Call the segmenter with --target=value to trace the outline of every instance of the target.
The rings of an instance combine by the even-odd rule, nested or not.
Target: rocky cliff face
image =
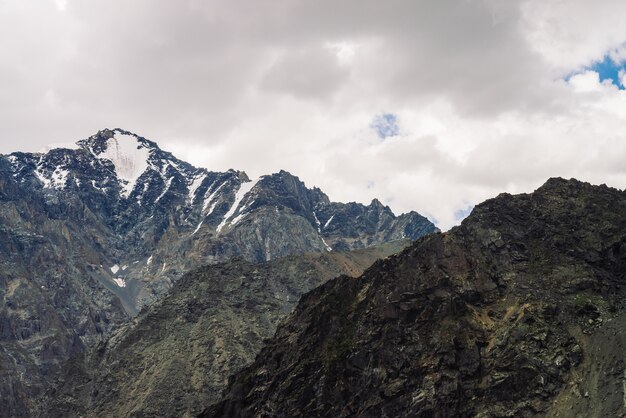
[[[263,340],[272,336],[279,321],[291,311],[302,294],[338,275],[358,276],[376,260],[401,250],[409,241],[404,240],[380,246],[346,252],[331,252],[293,256],[261,264],[254,264],[241,259],[204,267],[183,276],[164,297],[146,309],[135,319],[93,350],[72,360],[57,389],[48,394],[51,402],[40,411],[42,416],[51,417],[95,416],[100,417],[144,416],[196,416],[210,402],[217,402],[229,376],[251,362],[262,346]]]
[[[285,171],[250,181],[245,173],[232,170],[221,173],[193,167],[159,148],[156,143],[126,131],[116,129],[103,131],[77,143],[76,149],[55,149],[41,154],[17,153],[0,157],[0,401],[7,415],[27,416],[44,390],[60,371],[60,364],[72,355],[95,343],[166,292],[183,273],[203,264],[219,262],[238,256],[250,261],[263,261],[305,252],[327,252],[332,248],[358,248],[404,237],[412,239],[437,228],[415,212],[397,217],[376,202],[369,206],[331,203],[319,189],[308,189],[295,177]],[[331,219],[351,207],[351,213],[357,217],[349,230],[333,230]]]
[[[480,416],[624,416],[624,341],[626,334],[626,194],[622,191],[572,180],[552,179],[534,193],[514,196],[503,194],[476,207],[462,225],[444,234],[426,236],[398,255],[376,263],[359,278],[337,277],[306,295],[252,364],[234,377],[221,402],[206,410],[202,417],[245,416],[409,416],[413,417]]]

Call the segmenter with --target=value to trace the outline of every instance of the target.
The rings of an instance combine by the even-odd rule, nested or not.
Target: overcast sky
[[[398,213],[416,209],[446,229],[455,224],[474,205],[501,192],[530,192],[554,175],[622,188],[626,187],[626,93],[621,85],[626,54],[626,1],[542,0],[514,1],[490,0],[313,0],[213,1],[185,0],[0,0],[0,152],[36,151],[49,144],[74,142],[107,127],[121,127],[153,140],[182,159],[212,170],[241,169],[253,177],[285,169],[323,190],[334,200],[368,202],[376,196]]]

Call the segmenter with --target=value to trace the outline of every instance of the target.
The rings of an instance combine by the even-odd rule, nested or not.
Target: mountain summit
[[[162,168],[153,164],[160,160],[153,154],[157,154],[160,150],[156,144],[139,137],[137,135],[117,129],[110,131],[103,131],[87,140],[81,141],[77,144],[91,153],[98,159],[110,161],[119,180],[123,182],[122,197],[128,197],[133,190],[136,183],[140,176],[150,167]]]
[[[434,225],[416,212],[395,216],[389,208],[375,202],[368,206],[355,203],[333,203],[320,189],[311,189],[290,173],[282,171],[252,180],[242,171],[215,172],[193,166],[160,149],[155,142],[121,129],[105,129],[77,143],[76,149],[59,148],[42,153],[14,153],[0,157],[0,255],[4,261],[0,266],[0,288],[9,289],[4,295],[4,307],[0,314],[0,328],[15,349],[0,353],[0,364],[14,365],[3,370],[20,371],[10,375],[0,371],[0,394],[17,393],[24,395],[0,400],[3,405],[21,405],[28,410],[31,399],[48,379],[53,379],[63,359],[108,334],[166,292],[182,274],[198,266],[240,257],[252,262],[269,261],[292,254],[335,251],[362,248],[402,238],[415,239],[436,229]],[[53,345],[55,354],[48,354]]]

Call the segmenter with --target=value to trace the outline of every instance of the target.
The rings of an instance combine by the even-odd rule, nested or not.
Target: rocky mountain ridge
[[[339,276],[307,294],[249,367],[233,377],[222,400],[205,411],[202,417],[324,416],[343,417],[436,417],[625,416],[624,351],[626,315],[626,192],[602,186],[594,186],[574,180],[552,179],[532,194],[513,195],[503,194],[475,207],[471,215],[448,233],[425,236],[400,254],[378,262],[357,279]]]
[[[209,402],[217,402],[229,376],[251,362],[262,346],[263,340],[272,336],[280,320],[290,313],[302,294],[339,275],[358,276],[376,260],[397,252],[411,242],[405,240],[357,250],[296,255],[258,264],[239,259],[200,268],[183,276],[165,296],[146,309],[130,323],[125,325],[110,338],[93,349],[72,359],[56,388],[47,395],[49,402],[41,408],[41,416],[54,417],[186,416],[195,417]]]
[[[250,261],[267,261],[293,254],[365,247],[405,237],[411,239],[437,229],[428,220],[414,212],[396,217],[390,209],[374,202],[370,205],[332,203],[319,189],[309,189],[296,177],[283,171],[252,181],[241,171],[214,172],[191,166],[159,148],[156,143],[121,129],[105,130],[78,142],[75,149],[53,149],[44,153],[14,153],[0,157],[0,333],[0,403],[6,406],[5,410],[28,414],[44,391],[58,375],[67,359],[99,341],[166,292],[182,274],[201,265],[223,261],[239,256]],[[348,227],[337,225],[335,219],[351,219]]]
[[[54,149],[44,154],[13,153],[5,157],[14,186],[43,199],[47,216],[67,220],[68,213],[62,200],[74,199],[96,218],[97,223],[113,241],[100,251],[104,254],[94,263],[107,285],[119,295],[131,315],[156,297],[184,272],[198,265],[241,256],[252,261],[266,261],[294,253],[361,248],[397,239],[414,239],[436,229],[428,220],[413,212],[397,217],[376,199],[368,206],[355,203],[334,203],[318,188],[309,189],[296,177],[284,171],[252,180],[243,172],[232,170],[221,173],[191,166],[159,148],[156,143],[122,129],[104,130],[89,138],[78,142],[76,149]]]

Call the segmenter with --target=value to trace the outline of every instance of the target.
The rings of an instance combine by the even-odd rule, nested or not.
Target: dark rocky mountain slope
[[[48,417],[71,417],[86,416],[109,417],[144,416],[196,416],[210,402],[217,402],[229,376],[251,362],[262,346],[263,340],[272,336],[280,320],[291,311],[302,294],[340,274],[358,276],[376,260],[402,250],[410,241],[404,240],[369,248],[350,251],[299,255],[260,264],[254,264],[240,259],[201,268],[183,276],[167,295],[146,309],[135,319],[93,350],[72,360],[57,389],[48,394],[51,402],[42,409],[41,415]]]
[[[626,315],[626,192],[602,186],[594,186],[574,180],[552,179],[534,193],[511,196],[506,193],[477,206],[463,224],[447,233],[426,236],[398,255],[376,263],[359,278],[339,277],[306,294],[258,355],[255,362],[234,377],[221,401],[205,411],[203,417],[327,416],[332,417],[518,417],[542,415],[556,417],[615,417],[626,415],[624,398]]]
[[[57,377],[64,361],[105,337],[167,291],[182,274],[204,264],[220,262],[238,256],[250,261],[266,261],[293,254],[365,247],[405,237],[411,240],[436,229],[428,220],[414,212],[398,216],[376,201],[369,205],[332,203],[318,188],[309,189],[296,177],[283,171],[252,181],[241,171],[214,172],[187,164],[159,148],[156,143],[126,131],[115,129],[102,131],[77,143],[76,149],[53,149],[44,153],[15,153],[0,157],[0,406],[0,415],[26,416],[36,407],[43,392]],[[340,228],[335,221],[340,218],[352,219]]]

